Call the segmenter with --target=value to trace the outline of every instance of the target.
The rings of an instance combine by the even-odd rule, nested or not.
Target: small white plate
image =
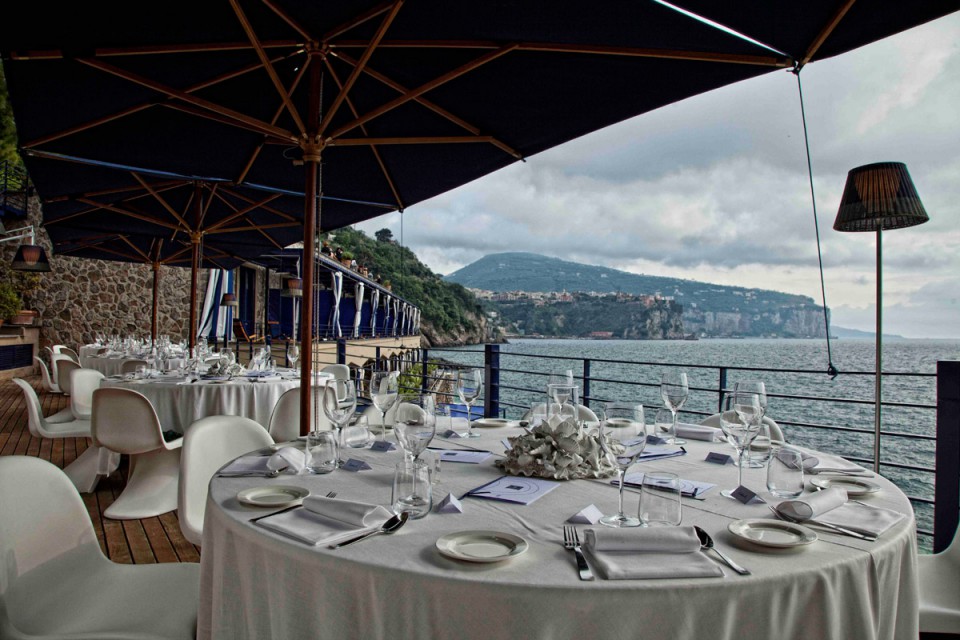
[[[509,426],[510,421],[506,419],[494,418],[483,418],[474,421],[472,426],[484,428],[500,428]]]
[[[745,519],[732,522],[728,525],[728,530],[737,537],[758,545],[776,548],[792,548],[807,545],[817,540],[817,534],[809,528],[800,525],[772,519]]]
[[[462,531],[443,536],[437,540],[436,547],[441,554],[449,558],[476,563],[490,563],[499,562],[524,553],[528,548],[528,543],[522,538],[513,534],[493,531]]]
[[[810,479],[811,484],[821,489],[828,489],[832,487],[840,488],[845,490],[850,497],[858,497],[879,492],[882,488],[877,484],[868,480],[851,477],[816,477]]]
[[[281,508],[301,504],[304,498],[309,495],[310,491],[302,487],[275,485],[266,485],[246,489],[237,493],[238,502],[251,506]]]

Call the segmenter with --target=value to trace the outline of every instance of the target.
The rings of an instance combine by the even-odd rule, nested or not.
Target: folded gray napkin
[[[838,526],[862,533],[879,536],[905,517],[901,513],[885,508],[869,506],[853,502],[847,502],[847,493],[842,489],[834,487],[804,497],[802,500],[787,500],[777,505],[777,510],[788,517],[813,523],[821,522]]]
[[[377,529],[391,517],[391,513],[382,506],[310,495],[304,500],[302,508],[282,512],[258,520],[258,524],[273,531],[289,536],[311,545],[334,544]]]
[[[721,429],[706,425],[700,425],[685,423],[677,423],[677,436],[681,438],[693,440],[699,440],[711,442],[722,441],[724,437]]]
[[[654,527],[650,528],[615,529],[586,529],[585,534],[585,548],[606,579],[650,579],[671,578],[722,577],[723,573],[719,566],[702,553],[699,539],[693,527]]]
[[[239,457],[221,469],[219,473],[231,474],[242,473],[251,473],[266,472],[271,470],[268,466],[268,458],[264,456],[251,455]]]

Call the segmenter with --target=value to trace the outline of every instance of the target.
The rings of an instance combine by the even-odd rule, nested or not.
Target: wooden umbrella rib
[[[269,242],[277,249],[283,249],[283,246],[275,240],[263,229],[256,225],[256,222],[246,216],[245,221],[251,225],[255,226],[257,231]]]
[[[124,235],[121,235],[117,237],[126,244],[137,253],[137,254],[141,256],[144,262],[149,262],[150,260],[149,255],[143,252],[137,247]]]
[[[339,108],[347,94],[351,91],[354,84],[359,77],[362,71],[395,18],[403,4],[404,0],[396,0],[382,21],[373,37],[364,50],[357,64],[354,68],[325,114],[324,114],[317,132],[322,135],[326,130]]]
[[[270,0],[263,0],[263,4],[272,11],[288,25],[300,34],[304,40],[309,41],[313,40],[311,34],[295,20],[284,10]]]
[[[230,0],[231,6],[250,42],[275,88],[279,94],[290,115],[293,119],[301,135],[306,135],[306,130],[303,122],[297,110],[272,64],[269,59],[265,50],[261,45],[253,27],[237,0]]]
[[[91,199],[85,198],[77,198],[77,201],[95,207],[144,221],[165,228],[173,230],[182,230],[178,227],[170,223],[156,219],[150,216],[125,209],[106,203],[101,203]]]
[[[435,88],[464,75],[516,49],[517,44],[509,44],[495,51],[487,53],[414,89],[352,121],[344,125],[330,135],[329,138],[337,138],[356,127],[382,115],[402,105]],[[353,72],[358,72],[361,67],[356,67]]]
[[[288,221],[297,222],[296,218],[279,210],[265,205],[261,205],[261,209]],[[257,201],[240,193],[225,187],[221,189],[225,193],[243,201],[249,204],[253,204]]]
[[[219,198],[219,193],[220,183],[217,183],[209,188],[210,196],[207,200],[206,204],[203,207],[194,230],[202,229],[208,212],[212,204],[215,197]]]
[[[223,228],[208,231],[207,233],[211,235],[227,234],[228,233],[236,233],[246,231],[256,231],[268,229],[298,227],[302,225],[297,221],[289,222],[263,224],[250,226]]]
[[[276,137],[263,131],[261,128],[253,126],[248,123],[239,121],[230,117],[203,109],[171,100],[160,103],[160,106],[180,111],[195,116],[207,119],[233,127],[269,137],[284,145],[289,145],[293,142],[288,138],[284,138]]]
[[[130,173],[156,201],[185,228],[190,228],[190,227],[186,220],[163,198],[161,194],[155,191],[146,181],[142,179],[140,175],[135,172]]]
[[[814,39],[801,59],[798,63],[798,68],[801,68],[811,60],[822,45],[833,32],[852,7],[856,0],[843,0],[840,4],[837,11],[826,25]]]
[[[464,129],[475,135],[481,135],[481,130],[473,125],[422,96],[418,96],[415,101],[419,104],[443,117]],[[377,72],[368,65],[364,68],[364,72],[402,94],[406,93],[409,89],[381,73]],[[517,159],[523,159],[522,154],[494,136],[491,141],[493,145]],[[356,63],[355,59],[343,52],[338,52],[333,55],[352,65]]]
[[[777,57],[702,51],[623,47],[600,45],[583,45],[540,43],[522,43],[518,45],[519,50],[556,53],[568,53],[668,59],[740,64],[785,68],[793,66],[793,61],[787,58]]]
[[[97,197],[107,195],[112,195],[129,192],[135,192],[122,201],[129,201],[149,196],[139,185],[130,185],[125,187],[121,187],[69,194],[48,198],[43,200],[44,203],[57,203],[71,200],[79,196],[92,197]],[[183,185],[184,181],[169,181],[153,185],[155,190],[160,191],[172,190]]]
[[[489,136],[424,136],[422,137],[390,137],[368,138],[339,138],[330,142],[330,146],[355,146],[378,145],[404,145],[427,144],[449,144],[472,143],[493,143],[493,138]]]
[[[270,125],[250,116],[173,88],[94,58],[77,58],[80,62],[109,74],[148,88],[173,98],[181,100],[187,103],[233,119],[259,129],[264,133],[296,142],[297,136],[282,128]]]
[[[251,48],[248,42],[234,42],[232,43],[205,43],[158,45],[147,45],[131,47],[106,47],[94,49],[94,54],[98,57],[108,57],[189,53],[243,50]],[[18,61],[66,59],[72,56],[60,49],[30,49],[10,52],[10,59]],[[263,47],[270,49],[279,48],[299,48],[303,44],[293,40],[271,40],[262,42]]]
[[[389,0],[373,7],[367,11],[359,14],[352,19],[332,29],[323,35],[320,39],[323,42],[328,42],[339,35],[348,31],[378,16],[391,9],[394,5],[393,0]]]
[[[272,194],[262,201],[251,204],[244,208],[236,211],[232,214],[218,221],[217,223],[206,228],[207,233],[217,230],[238,219],[246,217],[248,213],[280,197],[281,194]],[[226,201],[220,196],[221,200]],[[226,203],[232,207],[230,203]]]

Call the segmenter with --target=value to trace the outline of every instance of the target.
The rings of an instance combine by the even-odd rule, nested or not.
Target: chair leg
[[[119,465],[119,455],[104,448],[91,445],[63,470],[80,493],[90,493],[94,492],[101,476],[109,475]]]
[[[112,519],[139,519],[153,517],[177,509],[179,472],[181,448],[169,450],[162,449],[142,454],[130,456],[130,471],[125,489],[112,505],[105,510],[103,515]]]

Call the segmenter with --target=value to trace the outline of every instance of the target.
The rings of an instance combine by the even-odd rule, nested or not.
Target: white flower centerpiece
[[[505,459],[496,461],[497,466],[512,475],[534,476],[561,480],[610,477],[617,474],[617,467],[608,460],[601,447],[596,435],[589,434],[572,419],[563,419],[555,414],[539,424],[528,433],[521,436],[508,438],[512,447],[506,454]]]

